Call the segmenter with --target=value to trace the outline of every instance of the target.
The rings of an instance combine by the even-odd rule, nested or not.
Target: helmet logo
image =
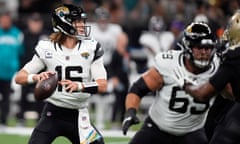
[[[69,9],[67,7],[61,6],[63,7],[60,7],[55,10],[57,15],[61,17],[65,15],[65,14],[69,14]]]
[[[190,33],[191,31],[192,33],[192,26],[188,26],[186,29],[186,31]]]

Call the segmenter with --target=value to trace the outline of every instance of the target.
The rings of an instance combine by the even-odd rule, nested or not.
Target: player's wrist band
[[[94,94],[98,92],[98,86],[97,82],[78,82],[78,91],[83,92]]]
[[[36,74],[29,74],[27,78],[27,83],[30,84],[34,83],[36,81],[33,80],[33,76]]]
[[[136,108],[128,108],[127,110],[127,114],[128,113],[131,115],[136,115],[137,112]]]
[[[77,92],[78,91],[80,91],[80,93],[83,89],[83,84],[81,82],[77,82],[78,86]]]

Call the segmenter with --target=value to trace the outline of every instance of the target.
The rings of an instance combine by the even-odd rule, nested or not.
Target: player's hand
[[[52,75],[56,73],[52,71],[45,71],[47,72],[42,72],[39,74],[37,74],[32,77],[33,81],[37,82],[38,81],[42,81],[49,78],[49,75]]]
[[[129,128],[131,126],[135,124],[138,124],[139,122],[139,120],[137,116],[136,115],[136,109],[134,108],[129,108],[126,112],[124,118],[124,119],[122,123],[122,130],[124,135],[126,135]]]
[[[71,93],[78,90],[78,83],[70,80],[62,80],[58,83],[61,84],[63,86],[65,86],[65,90],[70,93]]]

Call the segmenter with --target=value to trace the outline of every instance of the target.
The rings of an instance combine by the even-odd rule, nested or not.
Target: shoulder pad
[[[180,51],[168,50],[170,51],[161,52],[157,54],[154,61],[155,63],[154,62],[154,67],[162,74],[169,74],[172,70],[173,72],[174,66],[175,68],[178,64],[179,65],[180,56],[182,52]]]
[[[45,51],[50,51],[54,50],[54,46],[52,41],[48,40],[40,40],[35,48],[35,50],[36,54],[40,57],[43,57],[45,54],[44,55]]]

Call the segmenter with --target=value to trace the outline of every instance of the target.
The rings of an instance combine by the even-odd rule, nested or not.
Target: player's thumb
[[[122,130],[124,135],[126,135],[128,130],[131,125],[131,124],[128,120],[128,122],[123,123]]]

